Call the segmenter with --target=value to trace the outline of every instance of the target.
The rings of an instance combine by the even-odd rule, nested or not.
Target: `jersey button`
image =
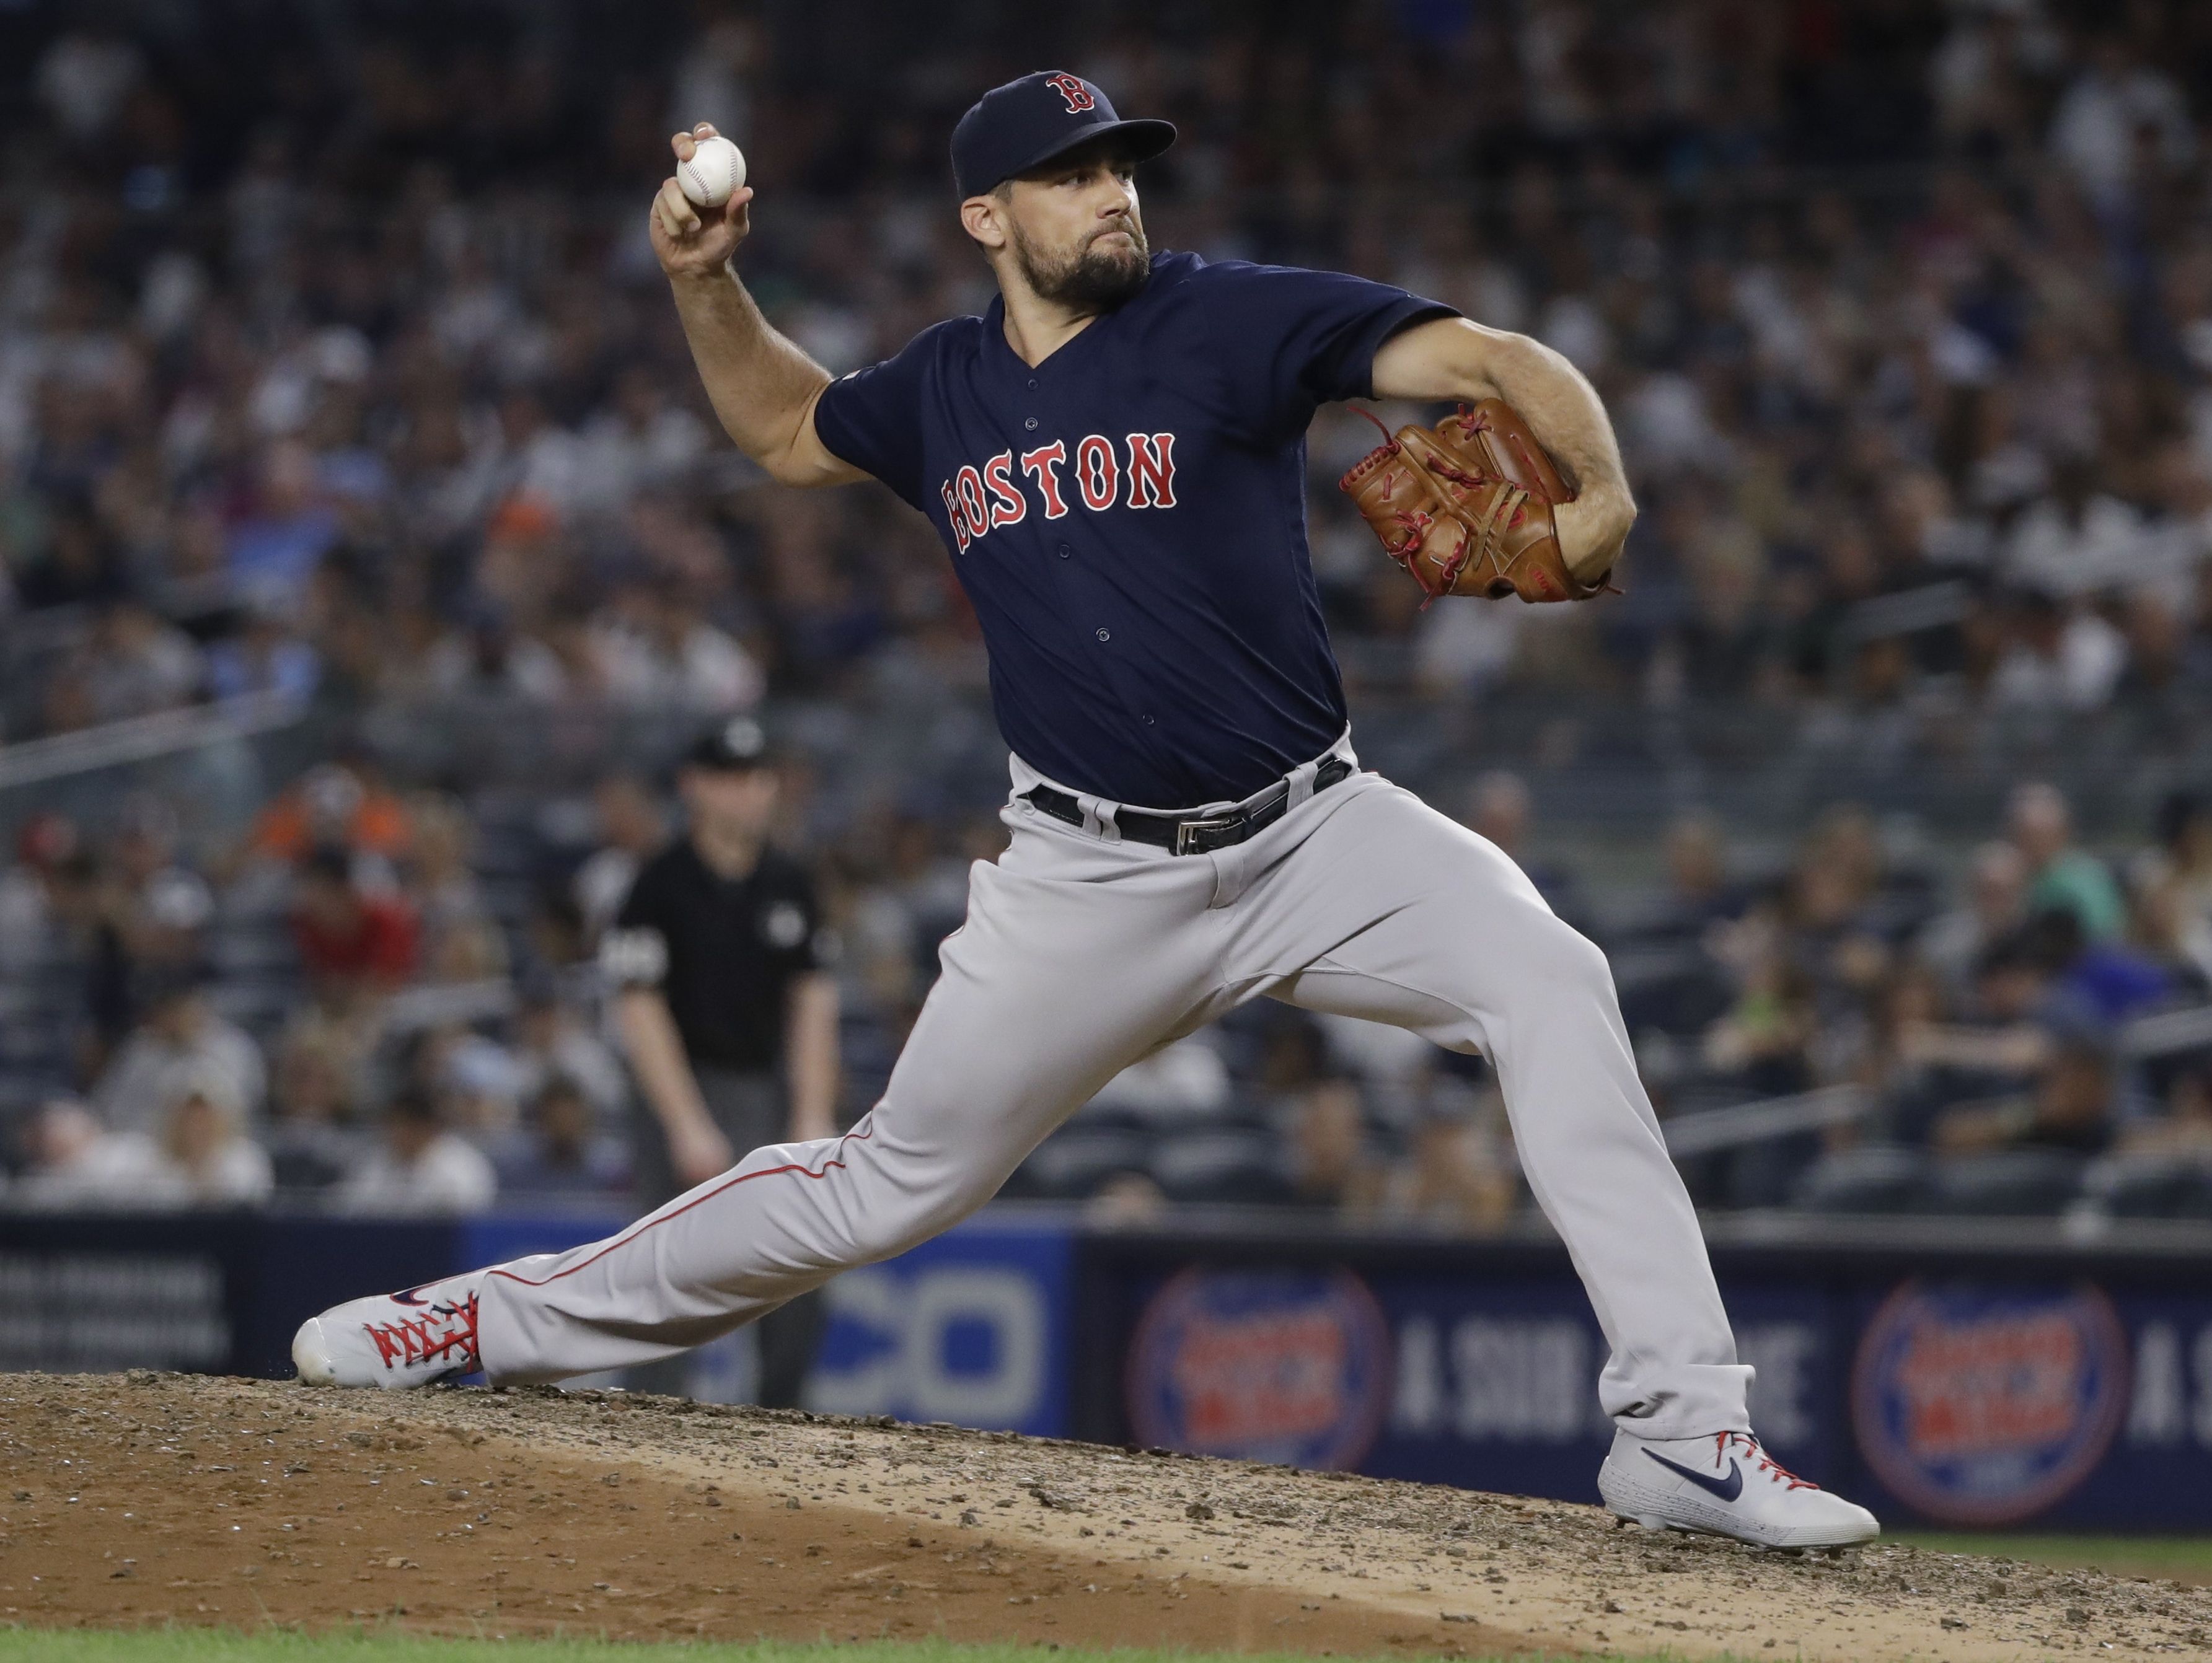
[[[1036,379],[1031,378],[1027,382],[1027,388],[1033,391],[1038,388],[1039,383]]]
[[[1104,628],[1099,628],[1095,632],[1096,639],[1103,644],[1110,640],[1110,631]]]
[[[1072,547],[1065,543],[1061,543],[1057,545],[1058,556],[1065,560],[1072,557]]]
[[[1033,416],[1025,418],[1024,424],[1025,430],[1035,430],[1038,425],[1038,419]]]
[[[1144,725],[1154,725],[1155,718],[1148,713],[1141,717],[1141,720]]]

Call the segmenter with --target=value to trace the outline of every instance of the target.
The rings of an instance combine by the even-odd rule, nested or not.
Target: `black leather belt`
[[[1238,845],[1281,817],[1288,807],[1290,789],[1287,781],[1255,805],[1218,815],[1192,816],[1161,814],[1122,808],[1115,822],[1123,838],[1161,847],[1176,855],[1204,853]],[[1077,798],[1042,784],[1023,794],[1023,799],[1054,819],[1080,828],[1085,817]],[[1342,758],[1332,756],[1321,764],[1315,776],[1313,790],[1317,793],[1350,777],[1354,768]]]

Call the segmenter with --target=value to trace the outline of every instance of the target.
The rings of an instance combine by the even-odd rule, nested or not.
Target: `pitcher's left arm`
[[[1416,323],[1392,337],[1374,355],[1371,386],[1376,398],[1429,401],[1501,398],[1516,409],[1577,494],[1554,509],[1561,555],[1575,576],[1588,580],[1614,567],[1637,513],[1610,421],[1590,382],[1562,355],[1528,337],[1483,326],[1461,317]]]

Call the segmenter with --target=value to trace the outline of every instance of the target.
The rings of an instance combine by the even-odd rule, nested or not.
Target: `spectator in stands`
[[[447,634],[428,654],[423,664],[424,685],[444,695],[479,698],[514,697],[549,703],[562,695],[568,679],[556,654],[546,644],[522,632],[507,610],[486,603],[477,607],[461,627]]]
[[[498,1186],[495,1169],[485,1156],[445,1126],[434,1099],[411,1083],[398,1092],[384,1113],[381,1143],[338,1187],[337,1203],[349,1211],[399,1216],[465,1214],[482,1210],[495,1199]]]
[[[2046,943],[2026,928],[1996,943],[1984,953],[1976,969],[1973,994],[1951,1021],[1931,998],[1900,1012],[1893,1031],[1891,1057],[1903,1086],[1891,1107],[1898,1134],[1911,1142],[1929,1137],[1933,1121],[1947,1106],[1968,1099],[2023,1093],[2045,1067],[2053,1052],[2052,971]]]
[[[2053,976],[2053,1000],[2061,1016],[2080,1016],[2100,1029],[2111,1029],[2131,1017],[2170,1003],[2184,986],[2181,969],[2136,938],[2085,941],[2077,913],[2052,908],[2033,915],[2025,930],[2035,952]]]
[[[266,1068],[258,1047],[249,1035],[216,1013],[198,972],[168,971],[149,980],[143,994],[144,1019],[122,1044],[95,1085],[92,1101],[108,1127],[118,1132],[152,1132],[161,1122],[182,1080],[216,1078],[226,1082],[228,1096],[248,1118],[259,1114],[265,1096]]]
[[[313,644],[295,632],[281,609],[265,601],[247,607],[245,621],[237,634],[217,642],[207,653],[207,689],[217,701],[262,695],[303,705],[314,693],[321,679],[321,665]]]
[[[23,1138],[24,1170],[5,1196],[10,1205],[46,1210],[138,1208],[161,1205],[163,1159],[154,1139],[143,1132],[112,1132],[82,1102],[64,1099],[47,1102],[31,1118]]]
[[[107,722],[153,714],[188,704],[200,693],[205,675],[201,652],[189,637],[137,598],[117,598],[102,609],[85,644],[81,671],[96,721]]]
[[[1664,850],[1667,890],[1643,932],[1657,939],[1700,940],[1711,923],[1739,914],[1744,903],[1729,880],[1726,839],[1717,818],[1702,810],[1679,816],[1668,826]]]
[[[621,1138],[603,1129],[583,1091],[572,1081],[556,1077],[541,1089],[529,1107],[522,1127],[503,1142],[496,1162],[501,1193],[510,1197],[605,1196],[627,1191],[629,1181],[628,1157]]]
[[[2093,1035],[2078,1035],[2052,1047],[2028,1095],[1997,1102],[1961,1104],[1948,1111],[1934,1127],[1933,1143],[1944,1154],[1960,1155],[2003,1148],[2055,1150],[2081,1155],[2097,1155],[2109,1147],[2113,1140],[2117,1065],[2109,1046]]]
[[[1122,1071],[1097,1092],[1091,1106],[1178,1126],[1222,1111],[1229,1104],[1233,1085],[1219,1052],[1202,1032],[1174,1041]]]
[[[311,768],[264,809],[257,819],[249,841],[252,853],[288,865],[295,864],[319,847],[331,847],[395,860],[405,853],[412,831],[403,799],[386,786],[367,751],[351,745],[332,760]]]
[[[341,531],[338,516],[319,480],[314,455],[302,442],[279,439],[263,452],[252,514],[232,531],[228,549],[228,574],[238,593],[251,603],[297,616],[304,608],[310,582],[323,556],[336,545]]]
[[[1994,944],[2015,930],[2025,921],[2028,871],[2025,857],[2015,844],[1992,840],[1976,847],[1969,863],[1965,902],[1940,914],[1924,927],[1916,944],[1916,952],[1955,993],[1964,993],[1971,985],[1974,967]]]
[[[2189,792],[2172,793],[2160,805],[2157,828],[2160,848],[2168,864],[2168,880],[2182,914],[2176,926],[2192,958],[2212,974],[2212,806]],[[2201,940],[2207,944],[2203,949],[2192,944]]]
[[[309,981],[304,1001],[295,1008],[276,1044],[280,1053],[297,1046],[311,1046],[321,1051],[339,1086],[340,1119],[361,1124],[385,1093],[378,1075],[379,1048],[384,1036],[384,1003],[374,989],[351,977],[327,976]]]
[[[138,793],[122,804],[110,853],[112,887],[106,908],[107,922],[116,932],[122,959],[129,966],[153,970],[185,969],[197,965],[203,957],[205,932],[216,912],[215,896],[207,882],[179,855],[179,828],[176,811],[166,799],[152,793]]]
[[[2166,1089],[2162,1113],[2138,1119],[2120,1128],[2118,1148],[2125,1154],[2185,1159],[2212,1164],[2212,1078],[2209,1078],[2203,1058],[2197,1058],[2191,1065],[2177,1070]]]
[[[1287,1156],[1291,1193],[1297,1205],[1347,1212],[1370,1212],[1382,1198],[1385,1175],[1370,1150],[1364,1104],[1357,1083],[1340,1076],[1320,1079],[1298,1096],[1289,1117]]]
[[[1510,1220],[1519,1200],[1519,1174],[1511,1156],[1502,1100],[1493,1086],[1480,1096],[1461,1086],[1440,1086],[1431,1092],[1415,1123],[1404,1156],[1389,1165],[1374,1204],[1378,1218],[1392,1225],[1417,1224],[1451,1233],[1491,1233]]]
[[[458,1020],[443,1021],[416,1035],[408,1047],[407,1077],[436,1102],[442,1123],[482,1148],[490,1149],[512,1132],[518,1123],[530,1079],[529,1072],[508,1047],[491,1035]]]
[[[2170,1003],[2185,999],[2201,1004],[2212,991],[2212,921],[2196,910],[2179,871],[2163,853],[2146,851],[2130,864],[2127,872],[2127,893],[2130,909],[2129,943],[2137,951],[2164,971],[2172,984],[2163,995]]]
[[[297,1031],[288,1036],[276,1053],[268,1121],[261,1138],[269,1155],[276,1188],[285,1192],[312,1193],[329,1190],[358,1163],[362,1153],[359,1139],[346,1127],[352,1110],[343,1060],[337,1048],[325,1035],[312,1031]]]
[[[558,984],[550,977],[540,974],[524,980],[508,1047],[520,1074],[524,1098],[533,1099],[560,1080],[580,1091],[601,1126],[619,1124],[628,1103],[628,1088],[622,1064],[608,1044],[586,1023],[579,1011],[562,998]]]
[[[1095,1228],[1110,1229],[1154,1222],[1168,1211],[1169,1205],[1157,1181],[1146,1173],[1126,1171],[1111,1174],[1085,1203],[1082,1215],[1086,1224]]]
[[[448,795],[424,793],[409,805],[412,834],[405,863],[406,892],[421,931],[420,962],[425,978],[434,981],[466,982],[503,977],[508,960],[505,938],[470,865],[476,830],[463,804]]]
[[[16,860],[0,874],[0,973],[14,974],[30,973],[55,958],[64,941],[55,893],[61,869],[79,847],[79,835],[73,820],[47,810],[28,816],[16,833]]]
[[[2126,922],[2126,907],[2118,885],[2106,864],[2075,844],[2071,810],[2063,794],[2047,782],[2021,785],[2013,794],[2008,812],[2008,834],[2028,870],[2027,904],[2030,909],[2062,908],[2074,913],[2087,939],[2105,940],[2121,933]]]
[[[343,847],[326,844],[313,849],[296,868],[290,916],[295,941],[302,965],[313,979],[339,980],[387,991],[408,980],[417,968],[420,930],[414,912],[400,896],[386,893],[364,893],[354,877],[354,857]]]
[[[1528,835],[1534,811],[1534,799],[1525,781],[1516,774],[1500,770],[1484,774],[1475,780],[1469,792],[1464,823],[1501,849],[1519,865],[1553,910],[1571,923],[1580,923],[1584,918],[1582,899],[1575,879],[1557,863],[1528,847]]]
[[[275,1187],[270,1155],[245,1133],[243,1105],[232,1082],[218,1071],[203,1070],[184,1078],[173,1090],[160,1136],[163,1165],[158,1187],[173,1205],[197,1207],[251,1205],[264,1201]]]
[[[1704,1064],[1713,1072],[1728,1077],[1748,1093],[1764,1096],[1787,1095],[1808,1089],[1814,1079],[1810,1051],[1818,1030],[1813,978],[1784,949],[1784,938],[1771,933],[1748,967],[1734,1006],[1707,1029],[1701,1044]]]

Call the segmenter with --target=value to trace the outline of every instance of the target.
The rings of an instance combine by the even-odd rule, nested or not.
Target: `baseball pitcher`
[[[1780,1469],[1751,1433],[1747,1384],[1692,1207],[1641,1086],[1604,956],[1558,918],[1500,850],[1358,763],[1305,543],[1303,435],[1320,404],[1362,397],[1459,403],[1458,416],[1392,435],[1341,482],[1393,557],[1430,593],[1571,603],[1603,590],[1635,514],[1608,421],[1590,385],[1553,351],[1397,288],[1346,276],[1150,250],[1132,171],[1173,142],[1169,123],[1120,118],[1098,87],[1065,72],[1030,75],[988,93],[961,119],[951,143],[960,216],[1000,289],[987,313],[934,325],[889,361],[835,379],[767,323],[736,272],[751,191],[702,209],[668,179],[653,206],[651,231],[708,392],[735,444],[783,485],[820,488],[874,476],[934,524],[982,625],[998,720],[1012,753],[1005,856],[972,869],[968,914],[880,1102],[843,1137],[763,1147],[611,1239],[337,1307],[301,1329],[294,1356],[306,1381],[404,1387],[482,1369],[495,1382],[539,1382],[661,1359],[753,1320],[849,1267],[898,1254],[982,1205],[1037,1144],[1123,1067],[1255,996],[1404,1027],[1496,1067],[1532,1191],[1572,1253],[1611,1348],[1598,1390],[1619,1430],[1598,1478],[1607,1505],[1648,1526],[1712,1531],[1778,1548],[1851,1544],[1878,1533],[1870,1514]],[[672,141],[680,163],[711,128]]]

